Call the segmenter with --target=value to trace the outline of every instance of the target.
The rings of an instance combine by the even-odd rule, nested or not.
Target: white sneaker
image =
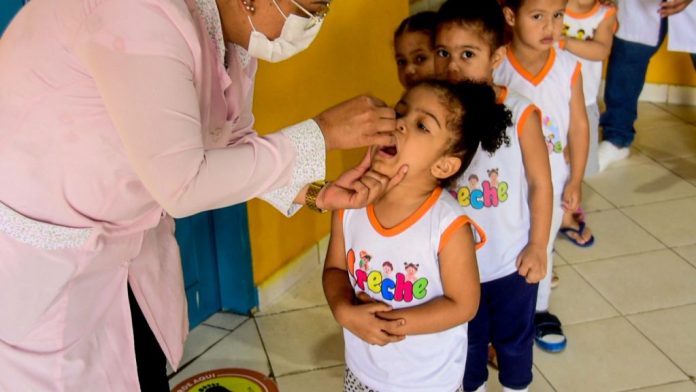
[[[612,143],[608,141],[603,141],[599,144],[598,151],[599,171],[601,172],[605,169],[611,164],[618,161],[622,160],[626,158],[630,155],[630,147],[617,147]]]

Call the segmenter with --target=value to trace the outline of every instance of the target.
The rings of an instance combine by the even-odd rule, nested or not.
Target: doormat
[[[198,374],[183,381],[173,388],[171,392],[279,392],[278,388],[272,379],[258,372],[249,369],[229,368],[224,369],[218,369]]]

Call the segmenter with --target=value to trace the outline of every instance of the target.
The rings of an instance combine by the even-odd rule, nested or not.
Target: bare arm
[[[334,213],[332,217],[332,224],[331,235],[322,278],[324,291],[326,298],[334,317],[339,324],[368,343],[382,345],[403,340],[404,336],[399,336],[395,333],[390,333],[385,331],[395,331],[399,325],[405,321],[394,316],[392,321],[381,319],[376,316],[377,312],[383,312],[390,313],[391,307],[385,304],[376,302],[356,304],[354,290],[350,283],[346,264],[345,249],[342,224],[339,213]]]
[[[669,0],[661,3],[659,12],[661,17],[666,17],[682,12],[688,6],[691,4],[693,0]]]
[[[614,12],[602,21],[598,27],[592,40],[583,40],[570,37],[564,37],[564,49],[584,59],[595,61],[602,61],[609,57],[612,46],[616,23],[616,16]]]
[[[444,248],[439,252],[440,272],[442,280],[444,295],[436,298],[426,303],[412,307],[399,309],[386,313],[379,312],[380,317],[391,320],[402,317],[406,322],[395,329],[394,333],[408,335],[434,333],[446,330],[471,320],[477,312],[480,294],[480,284],[476,260],[474,242],[470,225],[464,224],[456,229]]]
[[[521,124],[521,129],[518,129],[524,167],[529,189],[529,205],[531,221],[529,242],[520,254],[517,261],[519,273],[530,283],[535,283],[543,279],[547,272],[547,244],[549,239],[552,209],[552,200],[553,194],[549,161],[540,121],[539,112],[536,107],[530,106],[525,112],[532,110],[531,114],[522,117],[525,121]]]
[[[574,211],[580,206],[581,198],[581,184],[584,176],[584,172],[589,148],[589,125],[584,100],[582,75],[578,74],[577,78],[572,86],[570,106],[570,125],[568,137],[568,144],[570,159],[570,177],[566,185],[563,197],[564,207],[570,211]]]

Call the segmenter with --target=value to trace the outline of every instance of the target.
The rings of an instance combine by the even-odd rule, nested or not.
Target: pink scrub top
[[[288,215],[298,208],[291,203],[300,186],[324,177],[325,148],[319,127],[311,120],[261,138],[252,129],[251,101],[256,63],[233,45],[227,46],[227,70],[220,58],[221,27],[202,11],[201,3],[215,4],[213,0],[33,0],[17,15],[0,40],[0,391],[139,391],[127,290],[129,282],[146,318],[171,365],[177,369],[188,328],[182,272],[172,219],[262,196]]]

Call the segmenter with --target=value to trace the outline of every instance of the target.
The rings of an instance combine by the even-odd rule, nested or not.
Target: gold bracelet
[[[316,204],[316,200],[318,195],[323,188],[329,183],[324,180],[319,180],[321,181],[316,181],[310,184],[306,192],[305,199],[305,205],[311,210],[321,213],[325,213],[327,210],[319,208]]]

